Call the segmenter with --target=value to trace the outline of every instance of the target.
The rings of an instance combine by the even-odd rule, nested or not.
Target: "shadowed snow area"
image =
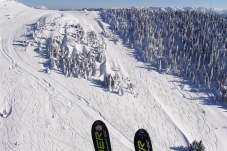
[[[133,141],[135,132],[140,128],[145,128],[150,135],[154,151],[164,151],[173,150],[184,151],[195,140],[202,140],[207,151],[224,151],[227,147],[225,141],[227,137],[227,110],[224,106],[214,102],[210,99],[211,93],[206,89],[202,92],[194,92],[194,86],[188,80],[172,75],[164,74],[148,69],[146,64],[138,61],[134,56],[135,50],[127,48],[120,40],[116,41],[115,35],[109,30],[109,26],[100,19],[99,12],[93,11],[63,11],[36,9],[27,7],[20,3],[14,1],[0,0],[0,109],[0,150],[41,150],[94,151],[91,134],[91,124],[98,119],[104,121],[109,130],[111,143],[113,151],[134,151]],[[117,78],[116,83],[108,85],[110,78]],[[183,88],[181,83],[186,83]],[[107,74],[111,75],[108,80]],[[106,84],[110,87],[105,88]],[[107,79],[106,83],[102,81]]]

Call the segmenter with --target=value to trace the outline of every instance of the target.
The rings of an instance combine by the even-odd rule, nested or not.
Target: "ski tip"
[[[111,151],[111,146],[108,130],[104,122],[100,120],[96,120],[93,124],[92,127],[91,132],[94,146],[95,150],[96,151]]]
[[[142,129],[137,130],[136,134],[135,132],[134,142],[135,150],[138,151],[142,151],[140,150],[147,151],[152,151],[152,145],[149,134],[146,130],[141,128]]]
[[[136,134],[145,134],[149,136],[148,132],[144,129],[142,128],[138,130],[137,130]]]
[[[103,129],[107,129],[104,122],[100,120],[97,120],[93,123],[92,128],[93,130],[98,131],[102,131]]]
[[[93,124],[93,125],[104,124],[104,122],[100,120],[96,120]]]

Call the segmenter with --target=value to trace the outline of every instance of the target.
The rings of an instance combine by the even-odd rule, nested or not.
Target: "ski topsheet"
[[[111,151],[111,147],[109,135],[108,130],[106,126],[103,121],[98,120],[94,122],[92,126],[92,130],[91,130],[93,142],[95,150],[96,151]]]
[[[152,148],[152,146],[150,138],[148,132],[144,129],[139,129],[136,133],[134,139],[134,141],[135,151],[153,151]]]

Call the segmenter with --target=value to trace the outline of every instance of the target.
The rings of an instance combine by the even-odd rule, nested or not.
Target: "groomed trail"
[[[154,151],[163,150],[174,150],[183,151],[186,146],[194,140],[203,140],[206,150],[211,151],[222,151],[227,148],[225,143],[227,131],[227,115],[226,110],[220,107],[211,100],[205,100],[211,94],[207,91],[197,93],[193,92],[193,85],[188,81],[179,77],[157,72],[145,64],[135,59],[135,50],[130,49],[121,42],[114,43],[113,37],[103,37],[107,47],[106,54],[108,63],[112,68],[116,67],[124,73],[130,79],[134,86],[135,96],[129,92],[125,92],[124,96],[119,96],[115,93],[109,92],[100,87],[99,83],[79,78],[66,77],[58,72],[52,72],[50,75],[43,72],[46,59],[31,48],[18,44],[18,42],[27,31],[29,26],[35,23],[41,18],[49,17],[56,15],[72,15],[76,17],[78,22],[88,31],[94,31],[100,35],[104,31],[110,33],[109,26],[100,19],[99,12],[66,11],[42,10],[30,8],[14,1],[0,0],[0,74],[0,114],[4,110],[11,108],[11,112],[7,118],[0,117],[0,150],[63,150],[67,151],[74,150],[80,151],[81,150],[94,151],[91,135],[91,126],[94,121],[99,119],[105,122],[109,130],[112,147],[113,151],[134,151],[133,143],[134,133],[140,128],[144,128],[149,132],[152,142]],[[186,81],[188,83],[182,89],[181,84]]]

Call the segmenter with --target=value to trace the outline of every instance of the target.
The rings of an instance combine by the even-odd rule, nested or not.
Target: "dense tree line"
[[[227,81],[227,67],[226,63],[227,57],[227,19],[220,15],[204,13],[193,11],[176,11],[170,10],[168,11],[164,10],[138,9],[132,8],[130,9],[114,9],[102,11],[101,15],[104,21],[110,24],[113,31],[121,36],[126,44],[134,48],[139,52],[141,59],[145,62],[149,62],[161,72],[167,72],[180,73],[191,78],[193,82],[199,87],[201,84],[217,89],[220,95],[227,102],[227,91],[226,87]]]

